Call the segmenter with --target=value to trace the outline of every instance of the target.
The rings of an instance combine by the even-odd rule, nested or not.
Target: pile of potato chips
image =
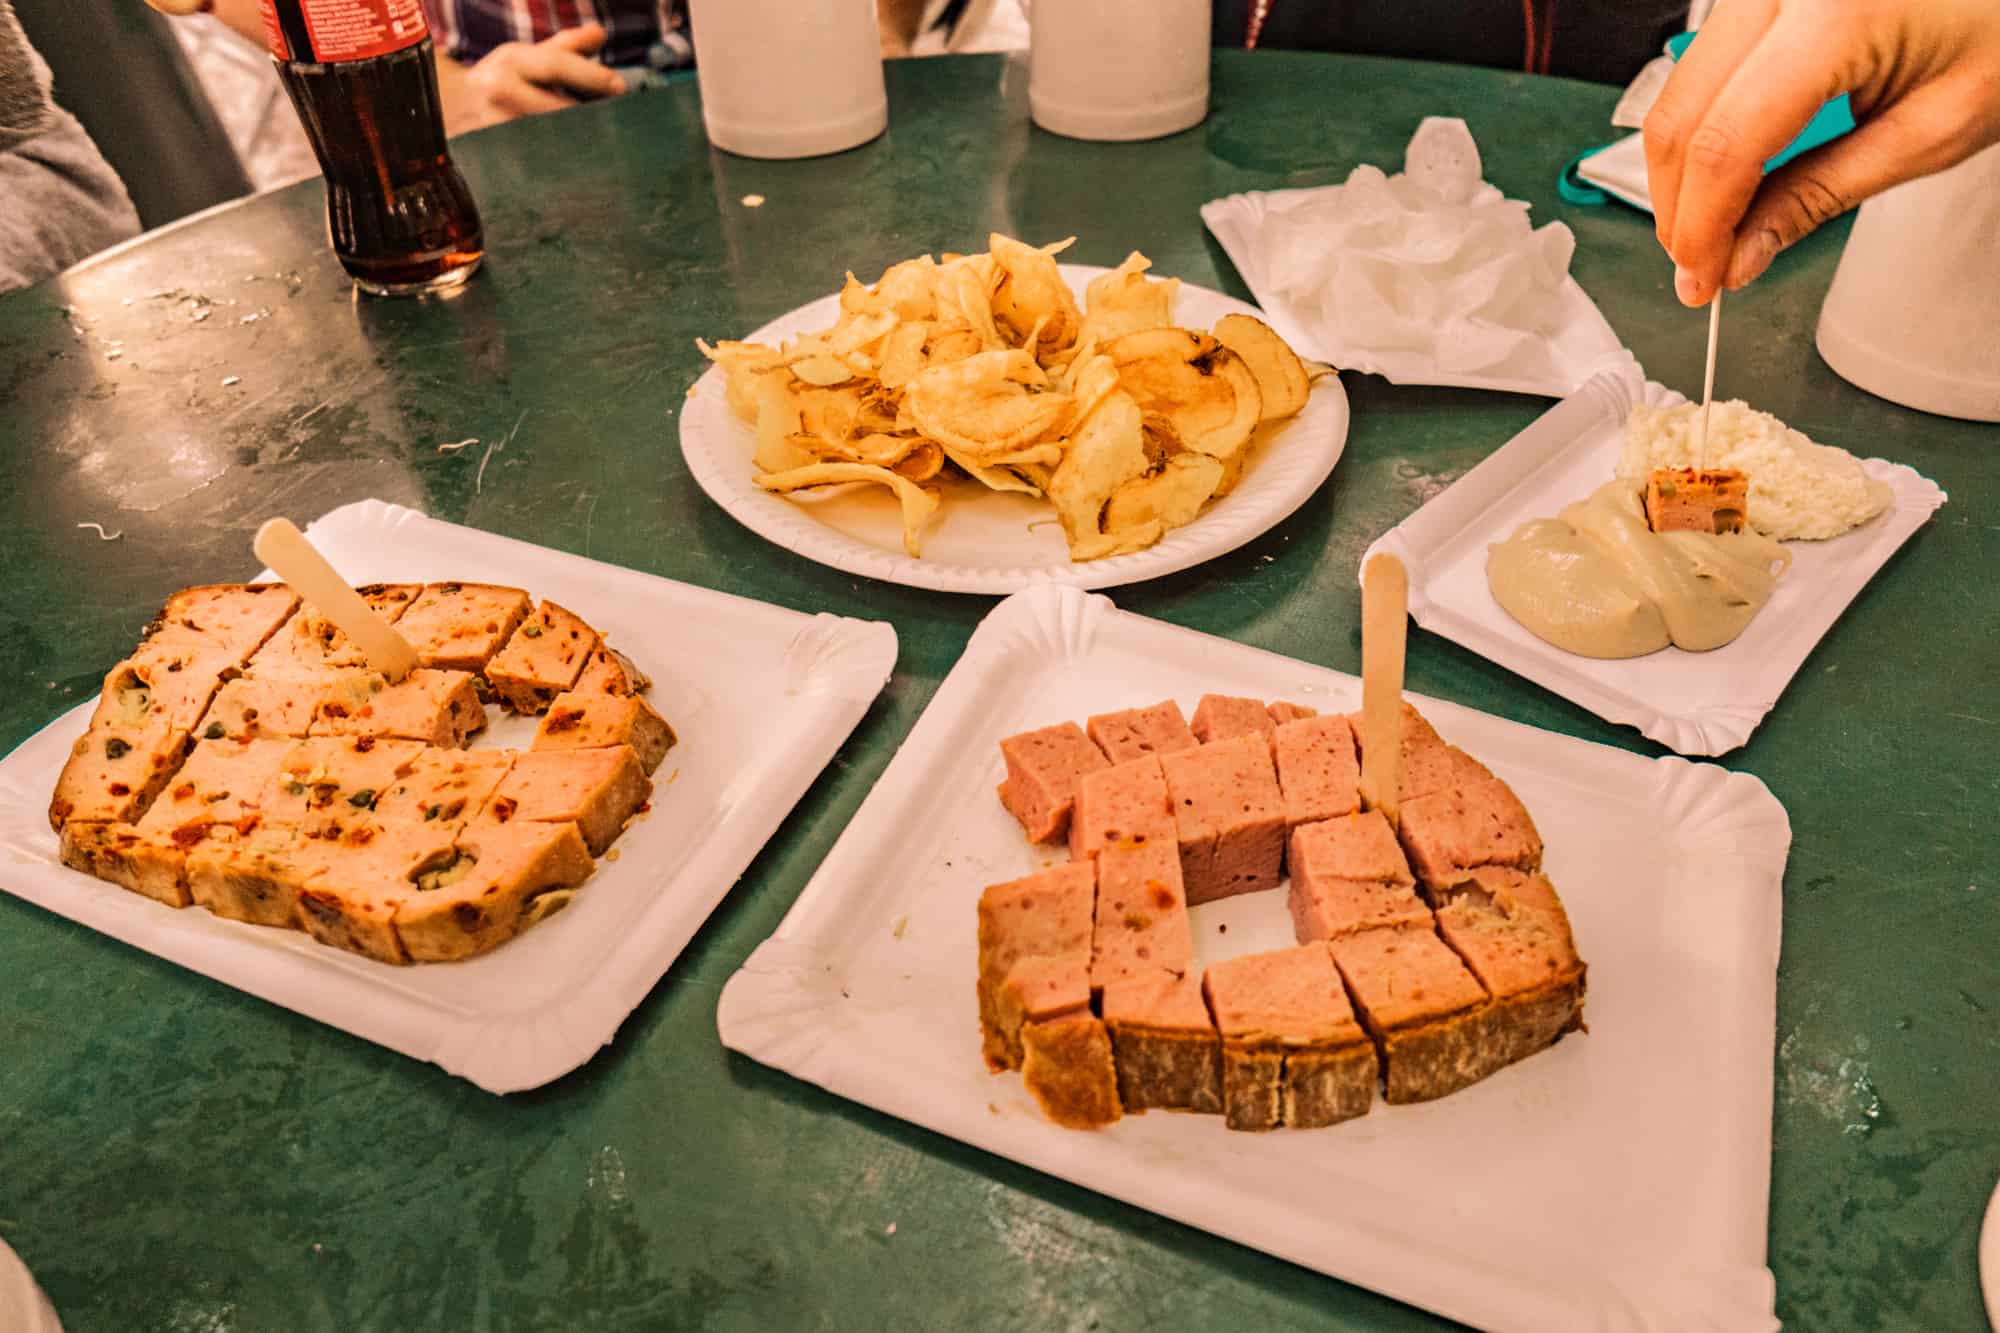
[[[988,253],[915,258],[893,266],[871,288],[848,273],[836,324],[777,348],[742,341],[698,345],[725,373],[729,403],[756,430],[756,485],[776,493],[855,483],[887,485],[901,503],[905,548],[918,557],[922,531],[941,505],[938,483],[955,471],[993,490],[1046,497],[1056,508],[1073,560],[1091,560],[1147,548],[1237,484],[1260,423],[1294,415],[1306,405],[1313,372],[1272,329],[1250,316],[1228,315],[1207,334],[1172,326],[1171,313],[1179,281],[1148,278],[1149,260],[1137,253],[1090,283],[1081,310],[1053,258],[1073,241],[1037,248],[995,233]]]

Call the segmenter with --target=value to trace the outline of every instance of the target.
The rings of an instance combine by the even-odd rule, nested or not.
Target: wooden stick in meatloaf
[[[1399,559],[1383,552],[1369,560],[1363,572],[1362,605],[1363,697],[1363,759],[1359,792],[1368,806],[1381,811],[1393,826],[1399,823],[1402,706],[1407,622],[1407,573]]]
[[[289,519],[277,518],[263,523],[254,540],[254,553],[304,599],[349,637],[372,667],[394,684],[402,681],[418,664],[418,654],[405,638],[375,613]]]

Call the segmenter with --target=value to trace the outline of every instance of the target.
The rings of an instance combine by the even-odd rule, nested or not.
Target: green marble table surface
[[[1554,174],[1577,149],[1605,138],[1615,90],[1521,75],[1368,59],[1221,53],[1205,125],[1149,145],[1072,143],[1029,127],[1022,65],[987,56],[890,64],[891,132],[866,148],[817,162],[753,163],[709,150],[693,84],[487,130],[455,145],[487,218],[487,269],[452,303],[358,301],[325,246],[318,184],[279,190],[197,218],[0,303],[0,750],[86,698],[172,588],[251,575],[254,526],[373,496],[552,547],[797,608],[892,620],[903,658],[880,701],[674,967],[590,1065],[543,1090],[502,1099],[0,895],[0,1234],[23,1255],[73,1330],[1428,1328],[1432,1317],[861,1109],[721,1049],[713,1021],[719,987],[790,906],[993,602],[861,582],[763,544],[703,498],[681,465],[675,424],[705,336],[737,335],[857,274],[924,250],[978,248],[991,228],[1039,241],[1077,234],[1076,261],[1111,264],[1140,247],[1164,273],[1248,295],[1196,216],[1201,202],[1232,191],[1333,182],[1363,161],[1394,166],[1421,115],[1465,116],[1495,184],[1576,230],[1575,274],[1655,379],[1698,392],[1705,319],[1678,306],[1646,216],[1560,204]],[[1794,1329],[1978,1329],[1977,1227],[2000,1163],[2000,431],[1902,410],[1847,385],[1816,357],[1810,335],[1846,231],[1831,226],[1731,303],[1719,385],[1818,437],[1915,465],[1952,496],[1831,630],[1751,743],[1725,761],[1765,780],[1793,818],[1779,985],[1769,1249],[1781,1314]],[[1537,417],[1544,401],[1348,378],[1354,430],[1335,478],[1285,524],[1223,559],[1116,595],[1127,608],[1347,671],[1358,670],[1356,559],[1368,543]],[[1653,754],[1650,744],[1432,635],[1409,644],[1410,688],[1574,735]],[[438,450],[474,436],[505,449]]]

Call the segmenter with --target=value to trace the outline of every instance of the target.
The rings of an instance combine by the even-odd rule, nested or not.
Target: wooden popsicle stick
[[[351,639],[371,667],[393,683],[402,681],[418,664],[418,655],[408,641],[370,608],[291,521],[277,517],[261,525],[253,544],[256,556],[281,577],[297,594]]]
[[[1719,340],[1719,327],[1722,293],[1719,288],[1712,299],[1707,342],[1702,404],[1696,457],[1696,469],[1702,472],[1707,472],[1709,427],[1712,404],[1712,395]]]
[[[1399,559],[1383,552],[1369,560],[1363,571],[1362,602],[1363,706],[1361,796],[1370,807],[1381,810],[1392,825],[1398,825],[1402,739],[1402,706],[1407,622],[1407,572]]]

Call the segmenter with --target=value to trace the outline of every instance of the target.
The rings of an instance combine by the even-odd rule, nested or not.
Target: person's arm
[[[1739,288],[1759,276],[1778,252],[1874,193],[1956,164],[2000,139],[2000,5],[1990,0],[1723,0],[1701,29],[1645,120],[1643,135],[1658,236],[1676,263],[1676,293],[1686,305],[1704,305],[1720,287]],[[1794,139],[1824,102],[1847,93],[1859,128],[1763,177],[1762,164]]]
[[[447,133],[455,134],[524,115],[571,106],[582,100],[619,95],[626,87],[617,74],[591,58],[603,45],[608,35],[603,26],[594,23],[568,29],[538,43],[506,42],[473,64],[462,64],[439,51],[436,56],[440,97]],[[211,12],[240,35],[262,47],[266,37],[258,0],[212,0]],[[181,7],[199,0],[147,0],[157,8]]]

